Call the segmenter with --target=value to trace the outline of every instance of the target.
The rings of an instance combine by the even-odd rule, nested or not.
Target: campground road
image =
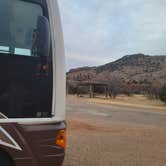
[[[134,124],[147,125],[162,127],[166,127],[166,112],[153,109],[134,108],[128,107],[116,106],[112,105],[96,104],[83,101],[78,99],[78,101],[76,100],[75,102],[70,100],[67,105],[67,108],[68,114],[73,115],[86,114],[90,116],[95,116],[102,119],[102,118],[106,118],[113,122],[134,123]]]
[[[88,100],[74,98],[72,99],[68,99],[67,103],[68,121],[68,146],[66,158],[64,166],[122,166],[165,166],[166,160],[165,156],[166,154],[166,112],[157,110],[137,108],[131,108],[127,107],[98,104],[88,102]]]

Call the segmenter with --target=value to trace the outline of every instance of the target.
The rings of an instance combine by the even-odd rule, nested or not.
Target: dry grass
[[[166,104],[163,103],[159,100],[154,99],[150,99],[143,95],[135,95],[129,96],[121,95],[114,99],[106,99],[101,97],[95,98],[88,98],[87,96],[79,98],[81,99],[79,100],[87,100],[89,102],[101,104],[107,104],[120,106],[124,106],[138,108],[157,109],[155,110],[166,110]],[[78,98],[75,96],[69,95],[68,98],[69,100],[74,98]]]

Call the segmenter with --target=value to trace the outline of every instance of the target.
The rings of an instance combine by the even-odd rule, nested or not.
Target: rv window
[[[52,61],[51,56],[47,57],[33,57],[34,50],[36,49],[34,45],[37,34],[39,34],[37,30],[37,24],[39,21],[39,17],[46,15],[47,11],[47,5],[43,6],[39,4],[34,3],[30,0],[0,0],[0,77],[0,119],[5,118],[44,118],[52,117],[52,82],[53,77],[52,68]],[[40,2],[44,5],[44,0]]]
[[[21,55],[28,56],[32,56],[32,52],[33,34],[35,30],[36,29],[38,16],[42,16],[43,15],[43,11],[41,6],[37,4],[27,2],[18,0],[1,0],[0,3],[0,20],[1,24],[0,33],[0,53],[7,53]]]

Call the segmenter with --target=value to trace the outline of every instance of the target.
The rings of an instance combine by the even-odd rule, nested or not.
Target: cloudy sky
[[[64,35],[67,66],[67,69],[83,66],[92,66],[101,65],[115,60],[125,55],[129,54],[138,53],[142,53],[154,55],[161,55],[166,54],[166,0],[58,0],[59,2],[60,9],[62,20]]]

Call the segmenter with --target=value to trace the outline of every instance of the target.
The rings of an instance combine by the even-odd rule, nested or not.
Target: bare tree
[[[108,77],[109,87],[108,86],[109,96],[112,98],[117,98],[115,97],[119,94],[121,94],[125,92],[126,94],[127,90],[126,92],[126,86],[123,81],[119,76],[112,75]]]

